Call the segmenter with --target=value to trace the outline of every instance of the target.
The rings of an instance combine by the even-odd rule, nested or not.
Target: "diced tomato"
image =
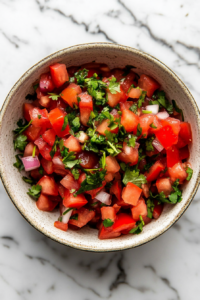
[[[30,116],[32,121],[32,125],[34,125],[36,127],[41,127],[45,129],[51,127],[48,117],[48,113],[46,109],[40,109],[36,107],[34,107],[34,108],[30,110]]]
[[[92,96],[91,96],[86,92],[79,94],[79,98],[82,100],[79,102],[80,116],[81,123],[85,126],[87,126],[87,122],[88,123],[91,111],[93,111],[93,105]]]
[[[51,161],[52,159],[50,153],[52,149],[52,147],[46,143],[42,149],[40,149],[40,153],[46,160]]]
[[[152,219],[146,216],[147,217],[143,217],[143,220],[146,226],[148,224],[152,221]]]
[[[111,109],[113,110],[109,113],[114,116],[114,119],[118,118],[121,116],[118,114],[118,110],[116,109]]]
[[[68,71],[67,73],[66,65],[64,64],[57,63],[55,64],[50,66],[50,71],[52,79],[54,83],[57,88],[61,86],[67,81],[69,80]]]
[[[119,199],[115,198],[114,199],[113,203],[116,204],[124,209],[127,209],[131,207],[131,205],[127,203],[126,204],[122,198],[118,200]]]
[[[42,186],[42,194],[56,196],[58,195],[58,187],[56,183],[55,182],[54,178],[50,177],[45,175],[46,176],[44,176],[39,180],[37,184]]]
[[[46,108],[50,107],[51,103],[51,98],[48,97],[50,96],[44,95],[46,96],[42,96],[39,101],[39,104],[44,107]]]
[[[133,98],[137,98],[138,99],[141,95],[142,92],[141,89],[133,88],[129,91],[128,96],[128,97]]]
[[[192,141],[192,136],[191,127],[189,123],[187,122],[181,122],[180,125],[180,130],[178,140],[177,146],[178,148],[182,148],[191,143]]]
[[[114,208],[112,207],[102,207],[101,210],[102,220],[109,219],[114,222],[116,218],[116,212]]]
[[[125,77],[125,79],[121,84],[121,86],[125,93],[127,93],[133,83],[135,86],[136,82],[135,84],[134,80],[136,76],[136,74],[132,71],[128,72],[130,73]]]
[[[70,152],[71,151],[76,152],[81,152],[82,149],[80,144],[77,138],[75,138],[72,134],[69,138],[64,141],[64,146],[68,148]]]
[[[90,221],[94,218],[95,214],[95,212],[88,209],[81,207],[83,208],[81,208],[74,212],[74,214],[78,214],[78,220],[72,219],[69,220],[69,224],[75,225],[76,226],[80,228],[87,224]]]
[[[92,199],[94,199],[97,194],[106,184],[105,180],[103,183],[102,181],[102,186],[92,190],[87,191],[86,193],[91,195]]]
[[[55,173],[60,175],[62,176],[66,176],[64,175],[68,174],[68,170],[66,170],[62,161],[62,160],[61,156],[58,155],[57,157],[56,154],[55,154],[52,160],[53,162],[53,169]]]
[[[64,198],[64,195],[65,189],[63,185],[59,184],[58,187],[58,192],[62,199]]]
[[[98,157],[94,152],[90,151],[82,151],[78,156],[79,159],[81,159],[80,165],[84,168],[87,169],[94,169],[97,165],[99,161]]]
[[[54,224],[55,227],[61,230],[66,231],[68,230],[68,223],[63,223],[59,221],[55,221]]]
[[[182,182],[186,179],[187,175],[186,171],[185,170],[182,165],[182,163],[178,162],[180,163],[175,164],[173,167],[168,169],[170,177],[173,182],[178,179],[179,179],[179,183],[184,183]]]
[[[56,138],[56,134],[54,130],[52,129],[48,129],[50,130],[45,131],[42,136],[43,140],[49,144],[49,145],[53,146],[54,143]]]
[[[27,144],[24,151],[23,157],[32,156],[34,147],[35,146],[33,142],[31,142]],[[38,156],[39,154],[39,150],[37,146],[36,147],[35,152],[35,156]]]
[[[117,94],[112,94],[108,89],[107,95],[108,101],[108,105],[112,107],[115,107],[120,101],[125,102],[127,100],[128,96],[126,96],[126,95],[122,89],[123,88],[120,88],[120,92],[115,93]]]
[[[99,229],[99,231],[98,238],[101,239],[112,239],[120,236],[122,234],[119,232],[114,232],[112,228],[113,227],[107,227],[107,228],[103,226],[103,223],[102,223]]]
[[[117,155],[117,159],[126,163],[129,163],[132,167],[132,165],[136,165],[138,162],[139,155],[138,153],[138,149],[136,148],[130,147],[126,145],[128,144],[124,142],[123,145],[122,152]]]
[[[173,190],[172,185],[170,178],[159,178],[158,180],[157,178],[156,185],[158,192],[159,193],[163,192],[167,198],[170,195]]]
[[[35,106],[32,104],[28,103],[24,103],[23,106],[23,115],[26,121],[29,122],[30,122],[31,118],[29,113],[31,109],[32,110]]]
[[[43,147],[44,149],[44,147],[46,144],[46,142],[41,138],[43,137],[38,137],[40,138],[36,139],[34,143],[39,149],[40,151]]]
[[[132,216],[135,221],[139,221],[140,219],[140,214],[142,217],[146,217],[147,215],[147,206],[144,200],[145,199],[139,199],[138,203],[137,204],[137,205],[132,208],[131,209]]]
[[[106,168],[107,172],[115,173],[119,171],[120,169],[120,167],[115,157],[111,156],[107,156],[106,159]]]
[[[133,104],[135,102],[131,101],[127,101],[125,102],[120,102],[120,110],[122,111],[126,109],[128,110]]]
[[[119,213],[116,218],[116,220],[114,224],[113,225],[113,231],[116,232],[121,232],[121,231],[129,229],[129,231],[133,228],[135,227],[136,221],[132,218],[133,217],[125,213]]]
[[[61,96],[63,100],[67,103],[73,108],[73,104],[78,105],[78,100],[77,98],[78,96],[82,91],[79,85],[75,84],[76,83],[71,83],[68,87],[61,92]]]
[[[58,135],[59,137],[63,137],[69,134],[69,125],[67,124],[66,128],[63,130],[62,130],[64,122],[64,118],[66,114],[60,109],[58,108],[54,108],[56,109],[51,110],[48,116],[52,126],[57,136]]]
[[[39,138],[41,130],[41,127],[36,127],[31,124],[23,133],[23,134],[27,136],[27,138],[29,141],[33,142],[37,139]]]
[[[151,98],[153,94],[155,91],[156,90],[160,88],[160,84],[151,77],[147,75],[143,74],[142,74],[139,79],[138,82],[138,86],[142,89],[146,91],[147,91],[147,97]]]
[[[105,134],[106,136],[105,131],[108,131],[114,133],[118,133],[118,127],[112,130],[108,127],[110,122],[108,119],[103,120],[99,125],[98,125],[96,130],[100,133],[100,134],[105,136]]]
[[[156,136],[165,149],[167,149],[172,146],[172,145],[177,143],[178,137],[173,131],[171,127],[171,126],[168,125],[161,128],[161,129],[156,132]]]
[[[53,173],[53,162],[45,159],[46,158],[42,158],[41,161],[42,166],[47,174],[49,175]]]
[[[154,219],[158,219],[162,212],[163,208],[163,204],[156,204],[153,211],[153,217]]]
[[[33,179],[38,180],[41,178],[42,178],[43,174],[42,172],[42,175],[39,171],[39,168],[35,169],[30,172],[30,174]]]
[[[183,160],[189,158],[190,155],[188,146],[186,146],[180,149],[179,150],[179,156],[180,160]]]
[[[98,74],[100,70],[96,68],[88,68],[88,73],[87,78],[91,78],[95,73]]]
[[[68,107],[68,104],[61,99],[58,100],[53,102],[56,102],[58,108],[63,111],[65,112],[67,107]],[[54,108],[56,108],[55,106]]]
[[[47,195],[41,194],[36,203],[38,209],[44,211],[51,212],[58,204],[58,202],[52,201],[51,201]]]
[[[86,175],[87,174],[83,173],[79,176],[78,182],[81,186],[81,183],[86,179]]]
[[[122,199],[127,203],[131,205],[137,205],[139,199],[142,192],[142,189],[137,186],[134,184],[130,182],[129,181],[125,188],[123,188],[122,193]]]
[[[69,190],[73,189],[78,190],[80,186],[78,182],[76,181],[72,175],[68,174],[59,182],[63,185],[63,186]]]
[[[75,197],[75,196],[66,189],[65,192],[65,196],[63,200],[63,204],[65,207],[74,208],[79,208],[83,206],[88,203],[88,202],[83,194],[80,194]]]
[[[166,150],[167,158],[167,167],[169,168],[173,167],[176,163],[180,162],[179,153],[179,151],[175,145],[172,146]]]
[[[157,179],[161,171],[163,171],[165,168],[164,164],[160,161],[156,161],[154,164],[154,165],[151,166],[147,174],[146,173],[146,178],[148,182],[149,182],[153,181]]]
[[[175,135],[176,134],[178,137],[181,128],[180,124],[181,124],[180,120],[174,118],[168,117],[167,119],[161,120],[161,123],[163,127],[170,125]]]
[[[161,122],[155,114],[153,117],[153,119],[152,123],[153,127],[151,125],[149,129],[149,134],[154,134],[161,128],[162,128]]]
[[[147,198],[148,198],[150,193],[149,192],[149,188],[148,184],[142,184],[142,189],[143,195]]]
[[[105,181],[108,182],[112,181],[114,177],[114,173],[108,172],[107,172],[105,176]]]
[[[110,189],[110,193],[115,195],[120,202],[121,199],[122,187],[120,182],[116,180],[115,182],[114,180],[114,182]]]
[[[139,117],[131,111],[128,109],[126,109],[122,111],[121,123],[124,127],[127,132],[132,132],[132,131],[136,132],[137,131],[137,127],[139,122]]]
[[[147,138],[149,129],[150,129],[150,125],[152,124],[154,120],[154,116],[152,115],[146,114],[139,117],[139,121],[140,127],[142,128],[142,132],[141,134],[145,137],[143,138]]]
[[[121,206],[119,206],[119,205],[115,203],[113,206],[114,210],[115,208],[116,215],[118,213],[121,208]]]

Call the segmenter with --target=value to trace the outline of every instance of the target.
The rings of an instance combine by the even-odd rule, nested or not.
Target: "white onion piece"
[[[84,131],[80,131],[79,134],[79,136],[77,138],[79,142],[83,144],[83,143],[89,139],[89,137]]]
[[[165,111],[157,113],[157,117],[162,120],[167,119],[169,116],[170,115],[166,112],[168,111]]]
[[[151,111],[153,115],[154,114],[157,114],[159,110],[159,105],[157,104],[153,104],[155,105],[147,105],[146,108],[147,111]]]
[[[152,143],[152,144],[160,153],[164,148],[157,138],[155,138]]]
[[[63,215],[62,213],[62,223],[66,223],[64,224],[68,223],[69,220],[73,211],[73,209],[69,210],[66,214]],[[67,210],[70,208],[65,208],[64,212],[63,213]]]
[[[107,205],[110,205],[111,203],[111,198],[110,194],[107,193],[103,191],[101,191],[96,195],[95,199]]]
[[[30,171],[36,169],[40,167],[40,162],[37,156],[33,157],[32,156],[29,156],[21,158],[22,161],[25,169],[25,171]]]

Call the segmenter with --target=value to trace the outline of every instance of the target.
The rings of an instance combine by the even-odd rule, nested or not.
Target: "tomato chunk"
[[[69,126],[67,123],[67,125],[64,129],[63,127],[64,123],[64,119],[66,115],[61,109],[57,108],[56,108],[52,110],[51,110],[48,116],[52,126],[57,136],[58,135],[59,137],[63,137],[69,134]]]
[[[180,162],[179,153],[179,151],[175,145],[172,146],[166,150],[167,158],[167,167],[169,168],[173,167],[176,163]]]
[[[55,227],[61,230],[66,231],[68,230],[68,223],[63,223],[59,221],[55,221],[54,224]]]
[[[147,75],[143,74],[140,77],[139,81],[138,79],[138,86],[142,89],[146,91],[147,91],[147,97],[150,97],[150,99],[155,91],[156,90],[160,88],[160,84],[155,80],[151,77]]]
[[[52,201],[51,201],[47,195],[41,194],[36,203],[38,209],[44,211],[50,212],[50,211],[54,210],[54,209],[58,204],[58,202]]]
[[[24,132],[23,134],[26,135],[28,140],[33,142],[37,139],[39,138],[41,130],[41,127],[36,127],[31,124]]]
[[[180,130],[178,140],[177,146],[178,148],[182,148],[191,143],[192,141],[192,136],[191,127],[189,123],[187,122],[181,122],[180,125]]]
[[[83,194],[77,195],[76,197],[66,189],[65,192],[65,196],[63,200],[63,204],[65,207],[74,208],[79,208],[83,206],[88,202]]]
[[[42,158],[41,161],[42,166],[47,174],[49,175],[53,173],[53,162],[45,159],[46,158]]]
[[[29,122],[30,122],[31,119],[30,114],[30,110],[32,110],[35,106],[32,104],[28,103],[24,103],[23,106],[23,115],[26,121]]]
[[[148,182],[149,182],[153,181],[157,179],[161,171],[163,171],[165,168],[164,164],[160,161],[156,161],[154,164],[154,165],[151,166],[148,173],[146,174],[146,178]]]
[[[62,185],[69,190],[73,189],[78,190],[80,186],[78,182],[75,180],[71,174],[68,174],[60,181],[61,185]]]
[[[102,220],[109,219],[114,222],[116,218],[116,212],[114,208],[112,207],[102,207],[101,210]]]
[[[68,71],[67,73],[66,65],[64,64],[57,63],[55,64],[50,66],[50,71],[52,79],[54,83],[57,88],[61,86],[67,81],[69,80]]]
[[[115,238],[121,235],[121,233],[119,232],[114,232],[112,229],[112,227],[107,227],[107,228],[103,226],[103,222],[101,226],[100,225],[99,233],[98,235],[99,239],[110,239]]]
[[[71,151],[76,152],[81,152],[82,149],[80,144],[78,140],[78,139],[71,135],[69,138],[64,141],[64,146],[68,148],[70,152]]]
[[[82,151],[78,156],[79,159],[81,159],[80,165],[84,168],[87,169],[94,169],[97,165],[99,160],[97,155],[94,152],[90,151]]]
[[[95,212],[93,211],[89,211],[91,210],[81,207],[83,208],[81,208],[74,213],[78,215],[78,219],[77,220],[75,219],[71,219],[69,220],[69,224],[75,225],[76,226],[80,228],[84,226],[90,221],[94,218],[95,214]]]
[[[80,118],[81,122],[84,126],[87,126],[91,112],[92,110],[93,112],[93,105],[92,96],[91,96],[86,92],[79,94],[79,96],[81,100],[79,103],[80,114]]]
[[[46,109],[40,109],[36,107],[34,107],[34,108],[30,110],[30,116],[32,121],[32,125],[36,127],[42,127],[44,129],[52,127],[51,126],[48,117],[48,113]]]
[[[132,132],[132,131],[136,132],[137,131],[137,127],[139,122],[139,117],[131,111],[128,109],[126,109],[122,111],[121,123],[124,127],[127,132]]]
[[[54,178],[50,177],[45,175],[46,176],[44,176],[39,180],[37,184],[42,186],[42,194],[56,196],[58,195],[58,187],[56,183],[55,182]]]
[[[33,142],[31,142],[27,144],[24,151],[23,157],[32,156],[34,147],[35,146]],[[38,156],[39,154],[39,150],[37,146],[36,147],[35,152],[35,156]]]
[[[158,193],[159,193],[163,192],[167,198],[170,195],[173,190],[172,185],[170,178],[159,178],[158,180],[157,178],[156,184],[157,190],[158,188]]]
[[[116,232],[120,232],[124,230],[126,230],[128,229],[129,231],[133,228],[135,227],[136,221],[132,218],[133,217],[125,213],[119,213],[116,218],[116,220],[114,224],[113,225],[113,231]]]
[[[42,136],[43,140],[49,144],[49,145],[53,146],[54,143],[56,138],[56,134],[54,130],[52,129],[48,129],[50,130],[45,131]]]
[[[119,181],[115,181],[111,187],[110,189],[110,193],[115,195],[120,202],[121,199],[122,187],[120,182]]]
[[[137,186],[134,184],[130,182],[129,181],[125,188],[123,188],[122,193],[122,198],[124,201],[124,202],[135,206],[136,205],[137,205],[139,199],[142,192],[142,189]]]
[[[153,215],[154,219],[158,219],[162,212],[163,208],[163,204],[156,204],[153,211]]]
[[[179,179],[179,183],[184,183],[182,182],[186,179],[187,175],[186,171],[185,170],[182,165],[183,164],[179,162],[179,163],[176,164],[171,168],[168,169],[170,177],[173,182],[178,179]]]
[[[79,85],[75,84],[76,83],[71,83],[68,87],[61,92],[61,96],[63,100],[67,103],[73,108],[73,104],[78,105],[78,100],[77,98],[78,96],[82,91]]]
[[[128,97],[133,98],[137,98],[138,99],[141,95],[142,91],[141,90],[136,88],[133,88],[129,91],[128,96]]]
[[[117,155],[117,159],[126,163],[129,163],[132,167],[132,165],[136,165],[138,161],[139,157],[138,150],[135,146],[135,148],[127,146],[127,143],[124,142],[123,145],[122,152]]]
[[[180,160],[188,159],[190,155],[188,146],[186,146],[180,149],[179,150],[179,156]]]
[[[147,206],[144,200],[145,199],[139,199],[138,203],[137,204],[137,205],[132,208],[131,209],[132,216],[135,221],[139,221],[140,219],[140,214],[142,217],[146,217],[147,215]]]
[[[115,173],[119,171],[120,169],[120,167],[115,157],[109,156],[107,156],[106,159],[106,168],[107,172]]]

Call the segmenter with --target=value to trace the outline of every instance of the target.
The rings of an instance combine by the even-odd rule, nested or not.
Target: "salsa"
[[[20,119],[14,132],[14,149],[18,152],[14,165],[19,171],[26,170],[28,177],[21,178],[30,185],[28,193],[36,202],[37,208],[42,211],[50,212],[59,207],[60,215],[53,225],[60,230],[77,230],[86,225],[98,229],[98,235],[100,239],[110,239],[126,234],[138,234],[142,232],[144,226],[161,215],[165,203],[174,205],[182,200],[181,186],[191,179],[193,171],[188,161],[190,154],[188,146],[192,143],[192,136],[190,124],[184,121],[183,113],[174,100],[170,102],[167,98],[159,83],[151,77],[145,74],[137,75],[133,66],[127,66],[123,69],[117,68],[110,70],[107,65],[99,63],[89,63],[79,67],[75,66],[66,69],[66,65],[58,63],[50,66],[48,72],[41,75],[37,82],[33,83],[33,93],[26,96],[26,100],[23,105],[23,114],[24,120]]]

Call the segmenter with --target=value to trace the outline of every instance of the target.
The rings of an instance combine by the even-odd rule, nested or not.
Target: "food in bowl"
[[[14,131],[14,147],[18,152],[14,166],[19,169],[29,172],[29,177],[22,176],[24,181],[32,185],[28,192],[31,197],[37,200],[36,204],[39,210],[50,212],[59,206],[60,212],[60,218],[53,224],[56,228],[66,231],[70,228],[76,230],[86,225],[99,229],[99,239],[115,238],[123,234],[141,234],[144,225],[149,223],[153,219],[158,219],[162,211],[164,203],[176,204],[182,200],[181,186],[191,179],[193,172],[188,160],[190,154],[188,146],[192,141],[190,124],[184,121],[183,113],[174,100],[170,103],[165,96],[165,92],[161,90],[160,84],[152,78],[145,74],[139,75],[134,72],[134,66],[127,66],[123,69],[110,69],[104,64],[91,63],[78,67],[70,67],[66,69],[66,65],[57,63],[49,67],[49,72],[41,75],[37,82],[33,83],[34,93],[26,96],[27,101],[23,106],[23,114],[25,122],[21,119],[17,123],[18,127]]]

